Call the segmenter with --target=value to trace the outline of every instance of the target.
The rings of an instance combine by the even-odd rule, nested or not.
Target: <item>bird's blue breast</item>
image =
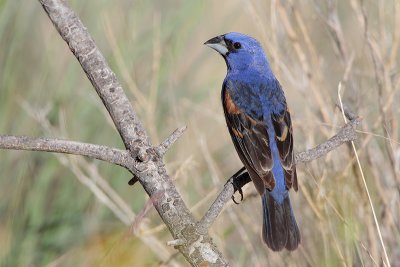
[[[263,75],[257,72],[253,73],[250,73],[243,72],[236,75],[230,75],[228,74],[225,80],[224,85],[228,90],[235,104],[243,111],[254,119],[263,121],[265,116],[273,113],[280,114],[286,109],[286,104],[284,94],[278,82],[274,76],[269,76]]]

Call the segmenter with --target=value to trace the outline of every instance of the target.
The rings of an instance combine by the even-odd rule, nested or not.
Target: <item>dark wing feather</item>
[[[233,102],[226,88],[223,88],[222,97],[224,111],[228,128],[237,152],[239,156],[249,173],[259,193],[262,195],[266,188],[272,190],[275,185],[275,181],[271,171],[273,165],[269,143],[267,128],[264,122],[255,120],[243,112],[242,113]]]
[[[281,163],[284,170],[285,181],[288,189],[290,189],[292,186],[296,192],[298,190],[297,177],[294,158],[293,149],[293,137],[291,120],[289,111],[287,109],[281,114],[276,114],[272,115],[272,121],[276,135],[276,141],[278,149],[280,156]]]

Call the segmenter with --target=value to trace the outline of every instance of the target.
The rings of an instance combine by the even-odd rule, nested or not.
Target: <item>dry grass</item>
[[[260,1],[169,1],[71,1],[127,90],[154,143],[163,139],[175,128],[187,124],[189,129],[167,155],[167,166],[187,204],[199,219],[228,178],[241,166],[227,132],[220,103],[220,87],[225,74],[224,62],[212,51],[202,46],[204,41],[218,34],[233,31],[248,33],[262,41],[276,75],[284,86],[294,125],[296,152],[312,147],[331,136],[343,122],[340,113],[335,107],[338,83],[343,82],[342,100],[364,119],[356,146],[391,266],[398,266],[400,259],[400,125],[400,77],[399,73],[400,19],[400,1],[310,1]],[[28,152],[0,151],[0,192],[2,199],[0,206],[0,264],[6,266],[149,266],[185,264],[183,259],[164,243],[171,238],[139,185],[128,187],[129,174],[119,168],[81,158]],[[211,234],[234,266],[382,266],[385,258],[361,175],[351,146],[343,146],[318,161],[298,166],[300,192],[290,195],[302,235],[302,246],[293,253],[272,253],[261,242],[261,203],[250,184],[245,189],[245,201],[239,205],[228,205],[211,230]],[[59,137],[121,147],[121,143],[104,109],[78,65],[51,25],[38,3],[19,0],[0,0],[0,133]]]

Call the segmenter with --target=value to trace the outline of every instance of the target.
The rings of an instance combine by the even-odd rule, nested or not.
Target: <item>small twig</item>
[[[348,108],[348,113],[353,119],[339,130],[337,134],[323,143],[313,148],[303,152],[297,153],[295,157],[296,164],[311,161],[321,157],[326,154],[343,144],[347,142],[357,140],[356,128],[362,120],[356,116],[351,116],[350,114],[354,115]],[[212,224],[221,212],[225,205],[231,198],[234,192],[234,187],[232,182],[227,182],[222,190],[219,194],[216,199],[207,211],[203,217],[198,223],[198,229],[201,231],[207,231]]]
[[[187,128],[187,126],[183,126],[183,127],[178,128],[166,139],[157,147],[157,153],[162,157],[173,144],[182,136],[184,132]]]
[[[180,239],[174,239],[176,240],[167,241],[167,243],[165,243],[169,246],[181,246],[185,244],[186,242],[184,240]]]
[[[313,148],[306,151],[297,153],[295,157],[296,164],[307,162],[317,159],[323,156],[341,145],[346,142],[353,141],[357,139],[357,135],[355,129],[360,123],[362,119],[360,118],[356,118],[351,121],[341,128],[337,134],[329,139],[325,142]]]
[[[0,135],[0,149],[11,149],[20,150],[41,151],[63,153],[84,156],[97,159],[125,167],[131,159],[129,154],[127,151],[100,145],[91,144],[72,141],[48,138],[35,138],[23,136],[16,136]]]

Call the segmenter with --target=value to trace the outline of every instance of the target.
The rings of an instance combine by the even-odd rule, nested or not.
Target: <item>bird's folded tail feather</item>
[[[282,203],[278,204],[267,189],[262,196],[263,212],[263,231],[262,233],[263,239],[267,246],[274,251],[279,251],[285,248],[290,251],[296,250],[300,242],[300,233],[290,203],[289,195],[288,194]]]

